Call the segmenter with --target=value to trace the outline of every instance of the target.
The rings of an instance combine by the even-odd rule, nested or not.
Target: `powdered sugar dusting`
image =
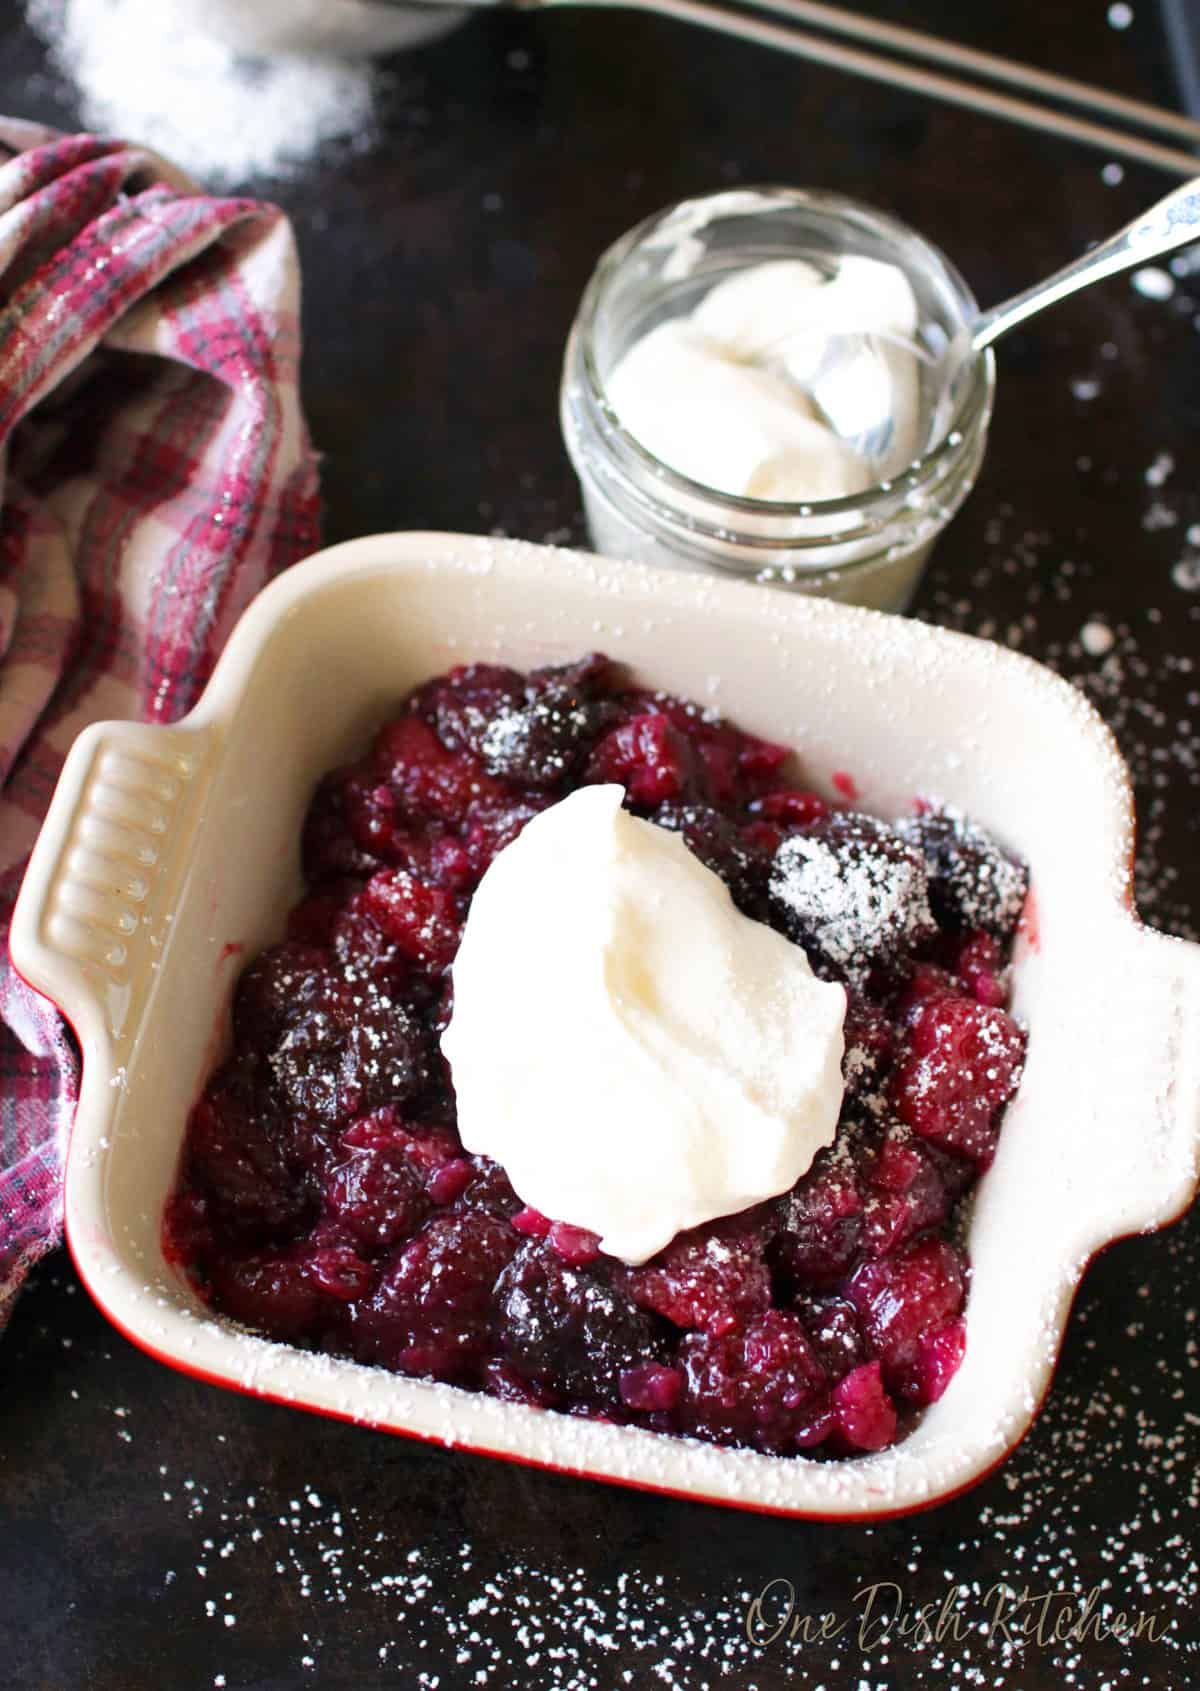
[[[797,835],[784,841],[776,853],[770,884],[772,899],[798,937],[809,942],[851,980],[863,980],[886,949],[908,949],[932,933],[934,926],[923,864],[887,826],[868,817],[854,817],[851,828],[810,837]]]
[[[219,6],[211,17],[203,0],[29,0],[29,20],[50,45],[55,61],[79,89],[83,125],[150,145],[213,188],[291,172],[332,141],[368,146],[374,135],[377,73],[369,64],[293,50],[248,57],[244,40],[263,8],[246,4],[241,46],[221,38]],[[227,21],[236,21],[238,8],[232,7]]]

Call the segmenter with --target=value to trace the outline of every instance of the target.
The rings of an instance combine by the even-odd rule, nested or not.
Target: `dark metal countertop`
[[[1200,1291],[1200,1224],[1194,1214],[1166,1234],[1118,1244],[1088,1269],[1051,1395],[1026,1444],[985,1484],[929,1514],[868,1528],[801,1524],[691,1505],[412,1444],[218,1391],[171,1373],[129,1347],[94,1310],[61,1252],[42,1265],[0,1343],[0,1657],[5,1683],[29,1691],[137,1691],[525,1687],[873,1691],[902,1686],[1184,1690],[1200,1682]],[[501,531],[536,539],[582,539],[577,490],[559,440],[555,397],[564,335],[595,257],[621,230],[674,198],[748,180],[820,185],[887,207],[943,245],[988,304],[1071,258],[1167,187],[1144,167],[1105,171],[1105,156],[640,15],[565,13],[541,18],[480,17],[436,46],[394,62],[379,144],[257,188],[293,213],[305,262],[306,406],[323,460],[328,539],[405,526]],[[1139,897],[1150,920],[1195,938],[1200,915],[1200,262],[1157,299],[1121,277],[1070,302],[1004,342],[990,454],[979,486],[939,548],[916,612],[1017,646],[1078,680],[1109,718],[1135,771],[1140,820]],[[1104,0],[966,8],[940,0],[865,8],[1161,102],[1177,98],[1150,0],[1117,30]],[[37,41],[8,12],[0,26],[0,109],[71,125],[71,92],[48,73]],[[747,1607],[770,1580],[792,1582],[796,1613],[844,1621],[836,1641],[749,1643]],[[986,1594],[999,1581],[1047,1598],[1043,1631],[1022,1643]],[[1143,1632],[1123,1645],[1095,1625],[1055,1642],[1094,1587]],[[862,1612],[871,1585],[911,1623],[885,1640]],[[914,1631],[916,1610],[945,1604],[938,1641]],[[1122,1040],[1122,1005],[1114,1003],[1097,1045]]]

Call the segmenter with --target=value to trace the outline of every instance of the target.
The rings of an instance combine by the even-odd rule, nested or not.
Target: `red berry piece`
[[[872,1361],[864,1364],[842,1379],[833,1390],[833,1405],[836,1413],[837,1427],[847,1445],[856,1450],[876,1451],[894,1442],[897,1429],[896,1407],[884,1388],[879,1361]]]
[[[855,1306],[866,1340],[882,1363],[884,1379],[890,1390],[909,1400],[918,1389],[922,1341],[959,1318],[965,1294],[965,1270],[959,1252],[945,1239],[931,1237],[916,1241],[895,1255],[862,1263],[845,1282],[845,1294]]]
[[[895,1046],[895,1036],[891,1023],[880,1007],[852,988],[848,993],[843,1029],[844,1045],[842,1068],[847,1097],[852,1100],[866,1099],[875,1094],[892,1063]]]
[[[662,693],[644,695],[645,707],[667,717],[694,752],[699,780],[697,795],[723,807],[746,804],[770,785],[789,756],[788,749],[747,734],[726,720],[692,702]]]
[[[524,1236],[534,1238],[546,1238],[554,1225],[550,1219],[534,1208],[526,1206],[510,1217],[510,1225]]]
[[[399,1303],[407,1301],[422,1321],[437,1321],[455,1314],[484,1315],[490,1311],[495,1282],[518,1245],[512,1230],[496,1219],[477,1211],[433,1217],[413,1240],[400,1251],[387,1276],[387,1292]]]
[[[897,1003],[899,1018],[906,1023],[911,1023],[915,1014],[925,1003],[950,997],[962,997],[961,986],[949,971],[933,963],[923,960],[915,963]]]
[[[554,1222],[549,1229],[547,1236],[550,1245],[564,1261],[578,1266],[594,1262],[601,1255],[599,1236],[589,1230],[561,1222]]]
[[[961,1364],[966,1348],[966,1324],[960,1319],[921,1340],[917,1357],[909,1373],[907,1384],[908,1401],[918,1405],[929,1405],[943,1395]]]
[[[489,1351],[494,1287],[517,1242],[508,1225],[482,1212],[438,1213],[395,1254],[370,1298],[352,1307],[351,1343],[359,1358],[442,1379],[471,1379]]]
[[[480,1155],[473,1155],[468,1158],[472,1166],[473,1174],[459,1201],[464,1208],[476,1209],[511,1222],[517,1213],[523,1211],[522,1201],[515,1192],[504,1169],[491,1159]],[[526,1211],[526,1215],[537,1215],[538,1211]]]
[[[311,1283],[322,1293],[341,1302],[352,1302],[361,1297],[369,1290],[375,1271],[373,1265],[362,1257],[352,1245],[338,1240],[332,1231],[323,1238],[316,1237],[305,1253],[305,1270]]]
[[[761,785],[774,778],[791,756],[790,748],[779,743],[767,741],[735,729],[738,736],[737,766],[739,775],[743,781]]]
[[[955,967],[958,978],[978,1003],[994,1008],[1005,1008],[1008,996],[1003,979],[1003,962],[999,942],[989,933],[979,931],[968,937],[959,950]]]
[[[619,1390],[621,1401],[631,1410],[654,1413],[670,1412],[678,1405],[685,1379],[681,1370],[655,1363],[645,1363],[623,1371],[619,1378]]]
[[[432,1202],[440,1206],[452,1204],[462,1195],[472,1180],[474,1173],[471,1163],[464,1157],[457,1157],[443,1164],[429,1175],[426,1182],[426,1190]]]
[[[751,1446],[763,1451],[784,1452],[821,1405],[829,1383],[797,1314],[773,1309],[749,1321],[743,1328],[726,1334],[688,1333],[679,1343],[678,1359],[685,1375],[685,1389],[679,1405],[681,1430],[719,1442]]]
[[[795,1288],[820,1288],[832,1286],[847,1272],[859,1251],[864,1205],[853,1164],[843,1157],[819,1152],[811,1170],[779,1203],[779,1229],[770,1247],[771,1261],[789,1285]]]
[[[449,892],[421,881],[402,870],[383,870],[368,882],[363,894],[364,906],[383,933],[409,958],[437,971],[447,969],[457,951],[461,936],[457,902]]]
[[[766,794],[751,805],[752,813],[766,820],[780,824],[789,831],[805,832],[832,815],[830,804],[818,795],[807,790],[781,789]]]
[[[818,1447],[837,1432],[837,1415],[832,1403],[828,1401],[819,1405],[810,1415],[803,1417],[799,1423],[792,1442],[796,1450],[805,1451]]]
[[[501,803],[507,795],[478,758],[468,751],[448,751],[433,730],[418,716],[408,714],[389,723],[378,733],[372,755],[373,766],[391,791],[399,816],[417,823],[463,824],[477,802]]]
[[[590,783],[617,782],[624,786],[631,803],[643,807],[652,807],[684,797],[695,787],[695,765],[693,752],[687,741],[663,714],[638,715],[610,731],[596,746],[588,763],[585,778]]]
[[[501,1359],[492,1358],[484,1364],[482,1372],[484,1389],[502,1401],[542,1408],[556,1407],[560,1401],[558,1395],[529,1381],[507,1362]]]
[[[892,1094],[897,1113],[917,1134],[943,1149],[969,1158],[986,1169],[994,1155],[1001,1111],[1015,1093],[1020,1080],[1026,1043],[1022,1029],[1004,1012],[961,997],[946,997],[924,1002],[912,1016],[907,1053],[893,1077]]]
[[[893,1123],[877,1153],[864,1168],[866,1196],[861,1242],[865,1255],[873,1257],[884,1256],[917,1235],[941,1224],[949,1213],[951,1198],[938,1168],[922,1142],[914,1139],[908,1127]]]
[[[617,1269],[617,1281],[639,1306],[654,1311],[682,1329],[704,1328],[719,1334],[736,1327],[746,1316],[766,1312],[771,1302],[770,1276],[764,1257],[761,1229],[740,1226],[736,1217],[733,1222],[715,1222],[679,1235],[645,1265]]]
[[[331,938],[332,957],[345,970],[352,970],[355,979],[373,978],[379,985],[397,985],[412,975],[411,962],[377,924],[361,891],[356,891],[344,901],[333,923]]]
[[[376,1254],[391,1247],[414,1232],[429,1210],[425,1190],[399,1145],[380,1140],[367,1144],[348,1144],[343,1139],[343,1154],[327,1174],[323,1196],[327,1214],[368,1254]]]
[[[385,862],[398,863],[410,868],[422,866],[427,852],[426,842],[408,829],[395,792],[379,775],[373,766],[366,764],[353,768],[343,784],[343,809],[355,841],[363,855]]]

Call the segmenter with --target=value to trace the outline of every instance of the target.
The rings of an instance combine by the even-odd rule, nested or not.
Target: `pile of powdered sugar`
[[[351,34],[334,38],[321,25],[317,0],[129,0],[28,0],[28,20],[48,45],[53,63],[77,87],[81,125],[142,143],[173,160],[208,187],[227,188],[292,173],[331,142],[366,148],[375,136],[375,101],[382,73],[364,55],[439,33],[456,19],[455,12],[410,15],[395,9],[351,3]],[[380,15],[392,19],[390,32],[381,34]]]

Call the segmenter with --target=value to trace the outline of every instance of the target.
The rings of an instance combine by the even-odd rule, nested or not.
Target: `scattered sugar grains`
[[[332,141],[371,144],[377,71],[367,62],[292,51],[250,56],[244,41],[232,46],[205,27],[205,13],[212,0],[28,0],[28,20],[50,47],[52,59],[77,88],[83,125],[147,144],[211,187],[235,186],[257,178],[285,175]],[[285,13],[289,7],[247,8],[249,14]],[[217,3],[215,14],[230,11]]]
[[[538,1686],[540,1691],[597,1691],[662,1684],[676,1691],[819,1684],[888,1686],[895,1671],[915,1691],[957,1683],[1027,1691],[1033,1667],[1051,1683],[1097,1691],[1092,1643],[1012,1646],[986,1632],[988,1608],[978,1570],[1000,1563],[1016,1588],[1101,1592],[1101,1614],[1142,1611],[1156,1615],[1155,1639],[1116,1649],[1109,1685],[1180,1691],[1189,1684],[1190,1637],[1200,1586],[1194,1530],[1200,1498],[1200,1416],[1187,1412],[1200,1368],[1200,1311],[1169,1302],[1163,1316],[1148,1284],[1140,1288],[1135,1343],[1153,1362],[1150,1380],[1129,1369],[1086,1397],[1073,1390],[1071,1364],[1064,1366],[1036,1430],[962,1519],[963,1538],[947,1547],[944,1535],[908,1526],[853,1529],[858,1575],[898,1580],[913,1606],[938,1602],[957,1585],[964,1636],[939,1645],[901,1638],[858,1646],[849,1595],[859,1582],[823,1590],[817,1609],[841,1600],[852,1625],[835,1644],[755,1648],[746,1635],[747,1608],[769,1578],[788,1577],[802,1590],[815,1528],[777,1537],[771,1560],[725,1574],[720,1553],[706,1559],[710,1574],[652,1573],[631,1556],[621,1572],[607,1554],[588,1567],[542,1552],[524,1555],[513,1532],[461,1542],[443,1533],[436,1547],[410,1541],[394,1500],[417,1478],[396,1465],[384,1495],[345,1500],[301,1486],[295,1496],[268,1483],[236,1491],[167,1473],[172,1496],[159,1529],[168,1544],[183,1530],[224,1557],[218,1587],[185,1564],[162,1578],[171,1601],[212,1626],[212,1666],[240,1685],[235,1625],[238,1592],[274,1587],[278,1625],[291,1616],[297,1682],[320,1681],[324,1649],[336,1650],[340,1672],[384,1673],[398,1685],[429,1688]],[[1115,1362],[1129,1342],[1085,1295],[1073,1319],[1072,1345]],[[1184,1228],[1155,1242],[1167,1277],[1184,1274]],[[1114,1472],[1129,1476],[1125,1495],[1111,1485]],[[723,1516],[711,1515],[712,1534],[719,1538]]]
[[[1175,282],[1173,276],[1167,271],[1158,267],[1144,267],[1132,272],[1131,283],[1133,289],[1147,299],[1164,300],[1170,298],[1175,290]]]
[[[1091,657],[1103,656],[1111,650],[1115,642],[1115,636],[1108,625],[1098,620],[1092,620],[1084,624],[1080,632],[1080,643],[1084,651]]]
[[[1159,450],[1142,469],[1143,606],[1132,621],[1104,614],[1093,593],[1094,571],[1086,559],[1074,558],[1047,532],[1020,529],[1013,505],[999,505],[985,530],[983,556],[971,571],[958,573],[951,588],[936,589],[931,602],[931,620],[1026,650],[1082,688],[1112,728],[1134,778],[1138,824],[1136,894],[1139,911],[1153,924],[1186,938],[1200,939],[1200,912],[1179,890],[1179,822],[1195,810],[1200,796],[1200,595],[1200,502],[1193,488],[1176,477],[1173,455]],[[1020,585],[1018,617],[1001,625],[980,615],[977,607],[992,585],[1007,577]],[[1079,600],[1082,613],[1073,639],[1049,641],[1039,631],[1041,607],[1065,606]],[[1174,850],[1163,849],[1168,813],[1177,832]],[[1079,474],[1101,474],[1085,456],[1076,463]],[[1147,627],[1154,628],[1153,651],[1142,649]],[[1058,627],[1062,613],[1051,609]]]

